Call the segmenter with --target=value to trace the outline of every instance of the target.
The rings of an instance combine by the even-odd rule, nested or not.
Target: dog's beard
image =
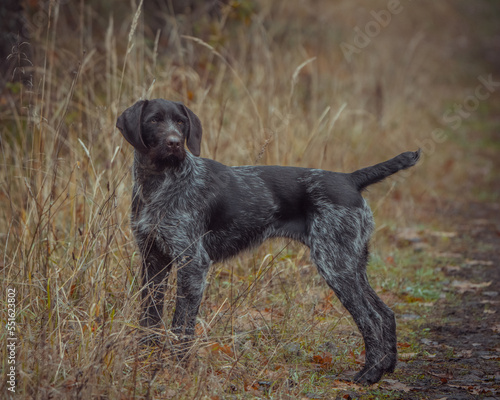
[[[158,170],[162,170],[170,168],[176,168],[180,167],[186,156],[184,152],[178,151],[180,152],[171,153],[157,157],[153,157],[153,163]]]

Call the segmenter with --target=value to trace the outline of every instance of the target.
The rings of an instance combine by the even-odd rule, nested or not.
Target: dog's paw
[[[383,369],[375,367],[365,367],[361,371],[356,374],[354,378],[354,382],[359,384],[366,385],[370,385],[375,383],[379,381],[384,373]]]
[[[397,352],[391,352],[387,354],[386,354],[383,359],[379,363],[383,372],[389,373],[393,373],[395,370],[397,363]]]

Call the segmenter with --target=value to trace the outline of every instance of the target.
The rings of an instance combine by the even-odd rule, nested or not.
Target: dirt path
[[[416,360],[403,363],[399,366],[400,375],[407,375],[405,399],[500,399],[500,393],[500,212],[500,204],[490,203],[470,203],[455,207],[444,215],[445,223],[451,232],[457,232],[443,248],[437,249],[442,257],[451,261],[443,264],[442,268],[448,279],[444,283],[443,290],[450,293],[453,300],[441,299],[434,305],[424,324],[416,324],[415,330],[429,333],[421,338],[422,352]]]

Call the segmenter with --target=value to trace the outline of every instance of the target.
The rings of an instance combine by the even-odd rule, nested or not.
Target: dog
[[[352,316],[364,339],[366,358],[364,368],[353,377],[355,382],[366,384],[378,382],[384,373],[393,373],[397,362],[396,324],[394,314],[383,302],[369,284],[366,274],[369,241],[374,227],[372,212],[360,193],[367,187],[417,163],[421,151],[403,153],[385,162],[350,173],[340,173],[316,169],[276,166],[226,166],[213,160],[199,157],[203,126],[198,117],[182,103],[156,99],[138,101],[119,116],[116,127],[134,148],[133,182],[131,225],[142,259],[143,307],[140,322],[142,326],[152,328],[161,326],[165,285],[173,264],[177,264],[177,294],[171,332],[186,340],[194,337],[196,320],[211,263],[223,261],[270,238],[281,237],[293,239],[310,248],[310,257],[320,274]]]

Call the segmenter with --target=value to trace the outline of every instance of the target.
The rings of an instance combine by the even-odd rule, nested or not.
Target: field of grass
[[[492,111],[486,98],[465,118],[452,113],[454,104],[465,104],[490,71],[468,59],[492,20],[495,6],[486,1],[466,2],[403,1],[391,12],[387,1],[366,2],[345,0],[292,1],[235,1],[221,7],[218,17],[167,16],[160,36],[152,27],[151,16],[123,1],[66,3],[30,2],[26,20],[45,22],[30,26],[32,87],[12,82],[0,94],[1,141],[0,192],[0,266],[2,326],[8,326],[8,289],[15,289],[15,341],[16,393],[7,392],[7,379],[2,377],[0,390],[13,398],[109,398],[226,399],[253,398],[314,398],[315,393],[333,397],[343,384],[335,378],[345,370],[358,370],[363,359],[361,338],[352,320],[310,264],[306,248],[279,239],[213,268],[199,318],[197,356],[188,369],[178,365],[160,351],[138,346],[136,332],[140,302],[138,276],[139,257],[129,226],[133,150],[115,128],[117,115],[140,98],[165,98],[183,102],[200,117],[204,129],[202,155],[229,165],[276,164],[349,171],[388,159],[403,151],[424,148],[423,160],[410,174],[379,184],[366,193],[377,223],[369,274],[373,286],[395,311],[409,302],[431,302],[440,296],[438,273],[425,252],[416,252],[399,239],[401,231],[425,232],[439,230],[431,215],[449,199],[469,199],[481,192],[476,182],[489,179],[493,169],[487,160],[468,155],[469,146],[486,146],[466,129]],[[8,331],[0,330],[2,372],[9,369]],[[176,279],[169,281],[165,315],[167,327],[172,316]],[[355,45],[359,31],[366,32],[363,44],[347,57],[340,44]]]

